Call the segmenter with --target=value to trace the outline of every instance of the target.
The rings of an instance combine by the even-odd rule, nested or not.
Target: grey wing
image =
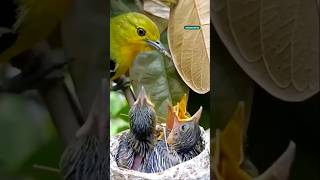
[[[127,169],[131,169],[133,165],[134,157],[134,153],[133,149],[128,146],[128,144],[127,140],[121,140],[119,144],[118,151],[116,156],[116,160],[118,167],[126,168]]]
[[[165,170],[178,164],[182,161],[181,160],[178,155],[175,151],[168,151],[168,150],[164,141],[160,141],[154,148],[152,152],[150,154],[148,158],[148,160],[145,167],[145,172],[150,173],[160,172]]]
[[[108,146],[107,142],[100,142],[96,137],[92,136],[88,136],[77,140],[77,141],[66,149],[62,158],[60,166],[61,172],[64,179],[69,180],[86,180],[88,179],[103,180],[109,172],[106,167],[109,162],[109,155],[106,150]]]

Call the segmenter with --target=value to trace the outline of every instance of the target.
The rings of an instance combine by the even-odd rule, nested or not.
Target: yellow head
[[[166,51],[164,47],[161,43],[159,39],[160,39],[160,33],[158,28],[156,24],[150,19],[146,16],[142,14],[134,12],[130,12],[132,13],[128,13],[120,15],[111,19],[111,25],[110,23],[111,32],[110,30],[111,45],[119,50],[124,46],[129,47],[133,51],[138,52],[156,49],[163,53],[165,51]]]
[[[111,59],[115,61],[116,65],[115,73],[112,78],[113,80],[119,77],[123,74],[127,72],[136,56],[141,52],[150,50],[155,49],[159,51],[166,56],[171,57],[167,51],[160,41],[160,33],[158,28],[156,24],[150,19],[146,16],[142,14],[134,12],[123,14],[115,17],[111,19],[110,24],[110,39]]]

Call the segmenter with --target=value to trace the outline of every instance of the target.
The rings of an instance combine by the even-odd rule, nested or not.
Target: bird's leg
[[[122,75],[122,76],[115,80],[113,81],[117,84],[111,88],[115,91],[118,90],[122,90],[125,96],[130,107],[132,106],[136,99],[134,93],[131,88],[131,84],[129,78],[125,77],[127,76]]]

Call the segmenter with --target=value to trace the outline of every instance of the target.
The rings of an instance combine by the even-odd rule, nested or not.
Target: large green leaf
[[[132,66],[130,70],[130,76],[135,94],[139,92],[142,85],[145,87],[147,93],[151,100],[155,104],[155,108],[158,116],[163,118],[158,118],[159,121],[163,122],[166,120],[162,117],[166,117],[168,104],[176,104],[185,93],[188,94],[189,89],[181,79],[176,71],[172,61],[162,56],[158,53],[154,51],[143,53],[138,55]]]
[[[128,104],[126,101],[125,97],[121,94],[117,92],[110,92],[110,117],[111,115],[110,124],[111,125],[110,134],[112,135],[116,134],[121,131],[129,128],[129,120],[127,115],[129,110]]]

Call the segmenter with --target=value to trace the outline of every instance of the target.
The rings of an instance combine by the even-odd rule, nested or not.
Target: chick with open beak
[[[156,124],[156,115],[153,104],[148,98],[143,86],[140,91],[139,95],[137,99],[131,108],[129,112],[130,126],[130,131],[127,133],[125,133],[121,136],[117,155],[116,156],[116,161],[118,166],[121,167],[134,170],[143,171],[143,166],[147,160],[146,159],[154,146],[155,140],[154,136]]]
[[[172,147],[178,154],[182,160],[183,162],[191,159],[201,153],[201,152],[204,148],[201,138],[201,131],[199,125],[199,121],[201,117],[202,110],[201,106],[198,111],[191,117],[183,121],[178,121],[180,120],[176,117],[174,120],[173,128],[170,133],[167,139],[167,141],[168,145]]]
[[[191,159],[201,153],[204,148],[201,137],[201,132],[200,128],[198,124],[201,116],[202,110],[202,106],[192,117],[182,120],[181,122],[177,114],[173,112],[169,112],[173,117],[173,127],[167,139],[167,143],[165,140],[161,140],[154,148],[148,159],[148,161],[145,172],[151,173],[160,172],[167,169],[180,163]]]

